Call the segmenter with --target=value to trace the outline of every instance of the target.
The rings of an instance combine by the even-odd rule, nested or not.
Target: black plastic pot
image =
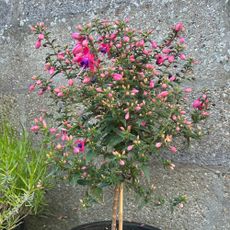
[[[27,230],[24,220],[20,221],[22,222],[13,230]]]
[[[97,222],[81,225],[74,228],[71,230],[111,230],[111,221],[100,221],[102,222]],[[157,228],[147,225],[138,223],[131,222],[128,222],[124,221],[123,226],[123,230],[159,230],[161,229]]]

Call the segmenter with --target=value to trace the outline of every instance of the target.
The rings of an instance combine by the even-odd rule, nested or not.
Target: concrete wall
[[[157,208],[150,204],[142,210],[137,210],[133,196],[127,200],[125,219],[147,223],[166,229],[180,230],[185,229],[194,230],[230,229],[230,109],[230,0],[224,0],[124,0],[77,0],[0,0],[0,112],[5,114],[11,118],[15,124],[22,122],[25,126],[29,127],[33,118],[38,110],[46,106],[43,102],[42,98],[38,98],[35,94],[29,96],[27,89],[32,75],[41,73],[45,52],[33,50],[35,39],[31,34],[28,26],[43,20],[61,41],[67,40],[76,23],[88,21],[94,17],[107,18],[130,18],[133,27],[156,28],[156,34],[160,36],[168,30],[169,26],[178,21],[183,21],[187,28],[189,51],[201,63],[194,68],[194,74],[197,78],[196,82],[190,83],[197,91],[205,87],[209,89],[212,102],[210,118],[208,122],[209,134],[200,141],[193,143],[189,150],[183,150],[174,157],[178,163],[174,173],[166,172],[162,169],[157,171],[154,165],[153,170],[153,182],[157,185],[159,193],[171,196],[180,192],[188,194],[189,200],[188,205],[172,214],[167,208]],[[69,229],[77,224],[97,220],[110,219],[110,200],[103,206],[95,206],[87,211],[79,210],[79,204],[78,200],[81,190],[60,184],[47,194],[49,204],[48,208],[52,214],[47,218],[29,218],[27,224],[30,230],[47,229]],[[106,195],[109,197],[111,191]]]

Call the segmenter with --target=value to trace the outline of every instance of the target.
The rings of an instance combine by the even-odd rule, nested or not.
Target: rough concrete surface
[[[81,22],[85,22],[96,17],[113,19],[118,18],[130,18],[131,25],[137,28],[155,28],[156,39],[160,40],[172,24],[178,21],[183,21],[187,29],[189,51],[200,63],[194,67],[195,82],[189,83],[197,92],[203,88],[208,88],[211,99],[211,107],[210,116],[207,126],[210,132],[201,141],[192,143],[189,149],[183,149],[175,156],[171,156],[179,165],[178,169],[173,173],[164,172],[160,170],[155,173],[153,166],[153,179],[156,183],[158,192],[171,196],[180,192],[188,193],[189,201],[185,207],[171,214],[167,208],[157,208],[150,205],[141,210],[137,210],[133,196],[127,200],[125,219],[147,223],[166,229],[178,230],[185,229],[205,230],[220,229],[226,230],[230,229],[230,178],[229,174],[230,160],[230,35],[230,0],[224,0],[122,0],[77,0],[0,0],[0,113],[9,116],[16,125],[20,122],[29,128],[33,118],[38,111],[46,107],[42,97],[38,98],[35,94],[28,94],[27,89],[31,81],[31,75],[42,73],[45,52],[41,50],[35,51],[34,47],[35,39],[31,34],[29,25],[43,20],[61,41],[68,41],[70,32],[74,31],[74,26]],[[29,230],[42,229],[69,229],[77,224],[92,221],[110,219],[110,203],[106,202],[105,206],[95,206],[86,211],[79,209],[79,198],[82,191],[81,187],[76,189],[66,185],[58,185],[48,193],[47,198],[49,203],[47,217],[30,217],[27,222]],[[105,196],[110,197],[109,190]]]

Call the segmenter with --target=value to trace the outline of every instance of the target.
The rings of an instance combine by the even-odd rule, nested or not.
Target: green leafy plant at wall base
[[[4,122],[3,124],[0,124],[0,229],[6,229],[8,230],[13,229],[20,223],[21,219],[28,215],[28,214],[37,213],[44,201],[45,188],[48,180],[47,173],[47,165],[45,159],[45,155],[44,151],[35,151],[32,146],[27,133],[24,130],[21,135],[14,130],[9,124]]]

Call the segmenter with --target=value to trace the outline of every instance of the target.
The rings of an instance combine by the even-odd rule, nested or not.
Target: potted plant
[[[47,184],[47,170],[46,157],[43,151],[38,151],[34,150],[28,134],[24,129],[20,136],[9,123],[4,121],[0,125],[0,230],[25,229],[23,226],[23,218],[30,214],[37,213],[44,202],[44,198],[45,188]]]
[[[112,224],[111,229],[116,230],[117,220],[117,211],[119,205],[119,230],[123,229],[123,193],[124,187],[131,188],[145,200],[152,194],[151,188],[148,188],[149,173],[149,161],[152,156],[156,157],[166,167],[173,169],[175,165],[169,160],[164,158],[164,150],[176,154],[178,136],[185,141],[200,137],[200,129],[197,124],[208,116],[208,97],[204,94],[196,99],[189,108],[187,98],[192,89],[180,85],[183,80],[191,80],[188,76],[194,61],[191,57],[185,54],[186,44],[183,34],[185,30],[184,25],[180,22],[173,26],[167,37],[159,45],[153,38],[155,31],[143,31],[130,28],[125,21],[94,20],[89,24],[77,26],[78,32],[72,33],[73,45],[58,46],[56,40],[52,39],[43,22],[31,27],[37,37],[35,48],[46,47],[50,50],[46,57],[45,70],[49,76],[32,76],[34,82],[30,87],[30,92],[38,87],[38,94],[50,99],[56,110],[46,111],[38,120],[37,117],[31,130],[37,133],[42,132],[50,152],[48,156],[64,174],[64,177],[80,185],[89,187],[86,196],[82,201],[85,206],[91,201],[99,201],[102,197],[103,189],[109,186],[114,186],[114,194]],[[52,121],[52,125],[47,126],[46,115]],[[135,229],[154,229],[140,226]],[[143,179],[144,175],[147,182],[143,184]],[[75,229],[86,229],[81,227]],[[185,199],[181,198],[179,202]]]

